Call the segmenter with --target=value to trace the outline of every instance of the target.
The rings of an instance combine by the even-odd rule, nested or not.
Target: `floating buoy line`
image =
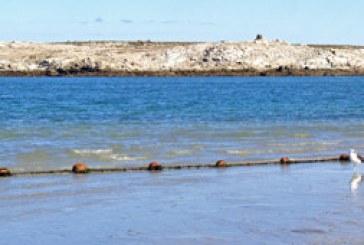
[[[84,163],[77,163],[72,166],[72,168],[66,169],[43,170],[37,171],[12,171],[9,169],[4,167],[0,167],[0,177],[20,176],[29,175],[42,175],[65,174],[79,174],[96,173],[119,172],[153,171],[172,170],[189,169],[212,168],[242,167],[252,166],[271,165],[278,164],[283,166],[287,166],[291,164],[312,163],[326,162],[341,161],[349,161],[349,156],[346,154],[342,154],[338,157],[324,157],[304,159],[291,159],[287,157],[283,157],[279,160],[268,160],[256,161],[238,162],[228,163],[223,160],[219,160],[214,164],[200,164],[178,165],[163,165],[158,162],[151,162],[148,166],[130,167],[89,167]]]

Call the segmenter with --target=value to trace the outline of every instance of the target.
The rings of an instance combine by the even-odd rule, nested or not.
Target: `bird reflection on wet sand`
[[[354,192],[358,190],[360,186],[362,181],[363,181],[363,175],[361,174],[354,173],[350,182],[350,186],[351,192]]]

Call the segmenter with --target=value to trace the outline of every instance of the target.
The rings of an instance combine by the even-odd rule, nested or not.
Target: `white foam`
[[[95,155],[108,154],[112,153],[112,149],[89,149],[79,150],[75,149],[71,151],[76,154],[87,155],[93,154]]]
[[[123,161],[131,161],[145,159],[142,157],[132,157],[124,155],[118,154],[111,154],[104,157],[110,160]]]
[[[286,143],[272,143],[266,144],[270,146],[283,147],[297,147],[314,146],[319,146],[326,145],[324,146],[337,145],[341,143],[338,141],[334,142],[310,142]]]
[[[228,154],[237,155],[246,156],[256,154],[260,154],[275,153],[271,150],[264,150],[266,149],[259,150],[255,149],[253,150],[224,150],[221,152]]]
[[[181,155],[185,155],[190,154],[193,152],[190,150],[173,150],[175,151],[170,151],[169,154],[172,155],[178,155],[176,156]]]
[[[81,149],[83,150],[77,149],[73,149],[72,152],[79,155],[86,156],[95,156],[99,159],[101,159],[105,161],[131,161],[145,159],[142,157],[132,157],[128,156],[125,154],[120,154],[114,153],[113,149],[112,148],[109,148],[105,149]]]

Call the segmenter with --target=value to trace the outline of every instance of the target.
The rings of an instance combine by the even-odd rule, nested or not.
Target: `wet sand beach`
[[[125,243],[130,244],[222,244],[245,244],[361,244],[362,240],[361,228],[364,222],[360,217],[364,216],[363,199],[363,191],[360,186],[354,193],[350,191],[350,182],[352,175],[352,166],[338,163],[326,163],[324,164],[299,164],[284,168],[277,166],[253,167],[238,167],[223,169],[208,169],[152,172],[22,177],[2,178],[0,192],[0,229],[3,240],[10,244],[72,244],[79,243],[98,244],[102,243],[115,244]]]

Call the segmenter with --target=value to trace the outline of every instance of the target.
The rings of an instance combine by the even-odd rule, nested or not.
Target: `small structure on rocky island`
[[[257,34],[255,39],[256,41],[259,40],[263,40],[264,38],[262,34]]]
[[[254,38],[254,43],[263,44],[269,44],[270,42],[269,40],[265,38],[262,34],[257,34],[255,40]]]

